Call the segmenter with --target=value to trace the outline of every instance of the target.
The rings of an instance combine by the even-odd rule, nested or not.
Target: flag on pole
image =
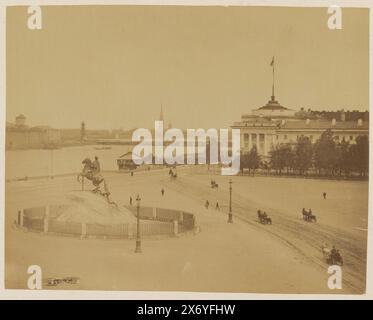
[[[270,64],[271,67],[273,67],[274,63],[274,55]]]

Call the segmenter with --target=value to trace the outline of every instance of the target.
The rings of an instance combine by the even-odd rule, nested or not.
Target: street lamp
[[[140,203],[141,199],[138,194],[136,198],[137,204],[137,231],[136,242],[136,246],[135,253],[141,253],[141,246],[140,229]]]
[[[229,183],[229,192],[230,196],[229,201],[229,208],[228,221],[226,222],[230,223],[233,223],[232,216],[232,181],[230,178]]]
[[[53,149],[49,150],[51,151],[51,160],[50,158],[51,163],[51,167],[50,178],[53,179],[54,170],[53,169],[53,161],[54,163],[53,158]]]

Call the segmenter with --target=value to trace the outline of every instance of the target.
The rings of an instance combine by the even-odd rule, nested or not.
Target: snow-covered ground
[[[114,206],[108,203],[107,199],[102,196],[98,196],[96,193],[83,191],[74,191],[67,194],[65,205],[67,206],[61,209],[60,209],[55,219],[61,222],[93,223],[108,225],[129,223],[133,223],[137,220],[132,213],[127,208]]]
[[[361,293],[365,290],[368,189],[368,182],[350,182],[264,177],[233,177],[233,224],[227,223],[229,177],[193,174],[187,169],[179,168],[177,180],[170,180],[166,170],[137,173],[132,177],[124,173],[107,173],[105,176],[114,200],[121,205],[128,204],[129,198],[140,194],[142,205],[180,209],[195,213],[200,230],[198,234],[188,234],[175,238],[142,240],[142,254],[134,254],[135,240],[116,240],[80,239],[39,234],[17,230],[13,225],[19,208],[58,203],[72,190],[79,190],[80,186],[73,177],[63,177],[50,180],[32,180],[6,183],[6,288],[26,288],[27,267],[33,263],[42,266],[43,278],[73,276],[80,277],[80,284],[61,287],[69,289],[183,291],[226,292],[336,293],[327,287],[328,271],[320,249],[322,244],[335,245],[339,248],[345,261],[343,268],[343,290],[336,292]],[[265,210],[273,220],[272,227],[258,224],[256,214],[257,209]],[[317,224],[304,222],[301,218],[302,207],[311,208],[318,219]],[[219,189],[212,189],[209,184],[212,177],[219,185]],[[208,211],[204,206],[206,199],[211,203]],[[321,198],[324,190],[327,194],[327,200]],[[165,188],[165,196],[161,195],[161,188]],[[217,200],[221,209],[215,210]]]

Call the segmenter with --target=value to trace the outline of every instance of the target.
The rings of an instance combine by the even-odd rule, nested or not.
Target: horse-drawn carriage
[[[169,171],[169,175],[171,178],[172,179],[176,179],[177,177],[176,169],[175,172],[171,169]]]
[[[312,211],[311,210],[307,211],[304,208],[302,211],[303,220],[307,221],[308,222],[317,222],[316,216],[312,214]]]
[[[272,221],[270,217],[269,218],[266,212],[263,212],[262,214],[261,210],[259,210],[257,211],[259,222],[262,224],[270,224],[271,226],[272,222]]]
[[[323,254],[323,255],[326,261],[329,265],[337,265],[342,266],[343,264],[343,259],[339,251],[333,245],[332,249],[329,248],[325,246],[323,246],[321,247]]]
[[[217,184],[215,180],[211,180],[211,188],[218,188],[219,185]]]

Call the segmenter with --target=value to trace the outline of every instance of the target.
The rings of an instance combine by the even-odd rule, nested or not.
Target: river
[[[42,149],[18,150],[7,150],[5,153],[5,165],[6,171],[5,175],[6,179],[17,179],[26,177],[52,176],[56,175],[74,173],[81,171],[82,167],[81,161],[87,157],[93,160],[94,156],[98,156],[102,170],[118,170],[116,159],[125,153],[131,150],[132,146],[118,145],[109,146],[112,149],[95,149],[104,147],[101,145],[90,145],[88,146],[81,146],[67,147],[59,149],[52,149],[48,150]]]

